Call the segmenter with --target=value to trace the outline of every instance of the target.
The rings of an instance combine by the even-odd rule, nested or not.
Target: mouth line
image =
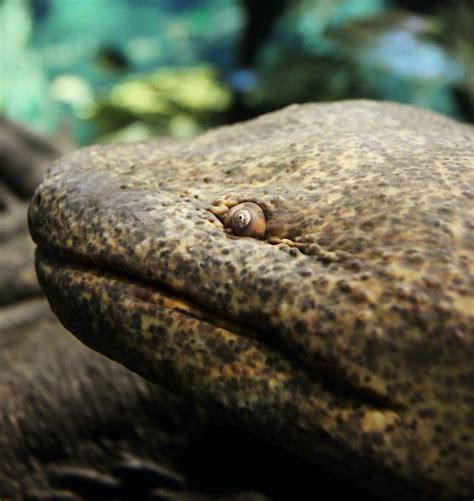
[[[239,337],[252,339],[257,344],[279,354],[283,358],[299,365],[307,375],[310,381],[323,386],[330,393],[336,396],[343,402],[351,402],[353,406],[368,407],[376,410],[400,412],[402,406],[386,397],[368,389],[356,386],[345,378],[340,376],[334,368],[336,364],[321,359],[314,365],[310,366],[300,359],[289,349],[278,342],[271,332],[247,324],[243,321],[225,318],[219,313],[175,292],[170,288],[156,280],[142,278],[112,267],[67,256],[59,256],[41,247],[36,248],[36,263],[38,276],[38,262],[46,262],[56,269],[67,267],[76,271],[91,273],[107,281],[112,279],[126,285],[132,286],[134,299],[142,302],[151,303],[151,293],[158,293],[163,300],[163,306],[176,311],[199,322],[232,332]]]

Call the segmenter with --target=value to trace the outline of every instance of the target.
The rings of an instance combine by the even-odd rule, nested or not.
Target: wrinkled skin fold
[[[37,272],[52,308],[65,326],[88,345],[155,382],[213,410],[218,415],[267,436],[269,440],[351,477],[385,496],[464,497],[474,492],[474,133],[472,128],[427,111],[395,104],[349,101],[341,103],[296,105],[243,124],[217,129],[190,141],[86,148],[61,159],[38,187],[29,210],[29,228],[37,245]],[[266,232],[264,240],[232,236],[220,222],[230,208],[247,200],[259,204],[266,216]]]

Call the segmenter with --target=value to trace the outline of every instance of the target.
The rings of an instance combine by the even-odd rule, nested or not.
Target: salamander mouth
[[[270,382],[275,367],[306,385],[314,385],[316,393],[322,390],[337,405],[396,411],[401,407],[384,396],[360,387],[345,379],[334,370],[334,365],[323,360],[315,366],[306,365],[284,346],[269,331],[241,321],[237,321],[174,292],[169,287],[154,280],[148,281],[114,269],[66,257],[59,257],[41,248],[36,249],[36,268],[40,283],[46,293],[52,309],[64,325],[85,344],[173,391],[182,392],[186,382],[167,384],[170,377],[174,382],[183,356],[189,364],[186,371],[195,370],[196,378],[203,372],[213,371],[214,376],[226,371],[226,364],[242,366],[246,359],[252,371],[256,356],[261,366],[261,377],[268,373]],[[142,357],[153,360],[152,364],[143,363]],[[240,358],[242,352],[249,357]]]

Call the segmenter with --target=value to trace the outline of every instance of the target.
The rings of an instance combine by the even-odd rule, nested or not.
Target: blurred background
[[[474,0],[331,0],[67,0],[0,0],[1,69],[0,114],[50,136],[70,137],[77,145],[101,142],[142,140],[155,135],[191,136],[211,126],[246,119],[294,102],[323,101],[357,98],[399,101],[433,109],[467,122],[474,122]]]
[[[14,394],[37,400],[30,387],[47,359],[62,360],[76,354],[90,361],[92,354],[80,355],[83,345],[65,349],[63,329],[51,314],[37,282],[33,260],[34,245],[29,236],[26,215],[29,198],[54,158],[79,146],[100,142],[136,142],[156,135],[190,137],[212,126],[248,119],[295,102],[365,98],[397,101],[435,110],[466,122],[474,123],[474,0],[76,0],[0,0],[0,345],[0,355],[15,368],[9,372],[7,362],[0,363],[0,381],[12,381]],[[254,500],[302,498],[306,489],[327,484],[334,496],[353,497],[353,488],[340,483],[293,458],[280,457],[278,453],[226,429],[220,432],[203,428],[179,430],[190,440],[172,448],[164,455],[150,442],[147,452],[153,461],[175,468],[197,492],[231,492],[248,489],[264,492],[260,497],[229,498]],[[48,388],[50,402],[60,402],[64,391],[78,396],[72,405],[80,423],[91,401],[89,390],[78,393],[58,371],[58,387]],[[112,421],[91,438],[98,443],[108,443],[109,433],[130,437],[140,419],[124,421]],[[39,457],[77,461],[71,437],[63,446],[38,448]],[[46,415],[55,423],[56,416],[46,411],[41,416],[21,413],[25,422],[43,424]],[[68,362],[51,366],[68,376]],[[101,470],[111,472],[113,464],[107,455]],[[156,415],[149,420],[155,437],[167,436],[156,432]],[[89,370],[86,364],[74,367],[77,377]],[[44,428],[44,437],[56,437],[56,429]],[[90,390],[96,401],[103,400],[95,385]],[[69,408],[58,404],[51,408],[63,410],[67,422]],[[42,471],[43,463],[29,461]],[[132,406],[131,415],[144,411]],[[0,443],[6,431],[0,427]],[[3,465],[0,459],[0,485]]]

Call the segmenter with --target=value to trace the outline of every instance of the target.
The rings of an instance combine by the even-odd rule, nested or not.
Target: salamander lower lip
[[[109,314],[113,318],[116,301],[125,299],[129,305],[135,303],[152,307],[159,305],[159,311],[155,319],[149,311],[147,323],[133,321],[134,314],[130,312],[131,324],[135,330],[141,330],[140,334],[146,338],[146,329],[150,330],[151,325],[161,332],[173,328],[169,318],[162,313],[166,311],[196,325],[193,329],[214,329],[224,332],[233,337],[232,345],[239,351],[238,343],[242,341],[253,343],[261,350],[268,351],[267,356],[275,355],[291,364],[295,363],[293,355],[280,344],[276,343],[271,334],[258,328],[235,321],[176,294],[160,284],[153,282],[147,282],[123,273],[89,264],[57,257],[39,248],[36,252],[36,266],[41,286],[49,292],[48,296],[55,298],[51,303],[53,309],[66,326],[93,348],[96,342],[95,338],[84,339],[85,331],[74,324],[74,318],[81,315],[80,307],[96,309],[95,315]],[[296,361],[300,371],[305,372],[309,379],[325,386],[328,390],[336,393],[342,398],[355,399],[362,403],[383,409],[397,409],[398,406],[379,395],[353,386],[349,381],[338,380],[330,365],[322,363],[316,368],[307,367]],[[183,348],[176,339],[173,350]],[[73,305],[69,312],[69,304]]]

